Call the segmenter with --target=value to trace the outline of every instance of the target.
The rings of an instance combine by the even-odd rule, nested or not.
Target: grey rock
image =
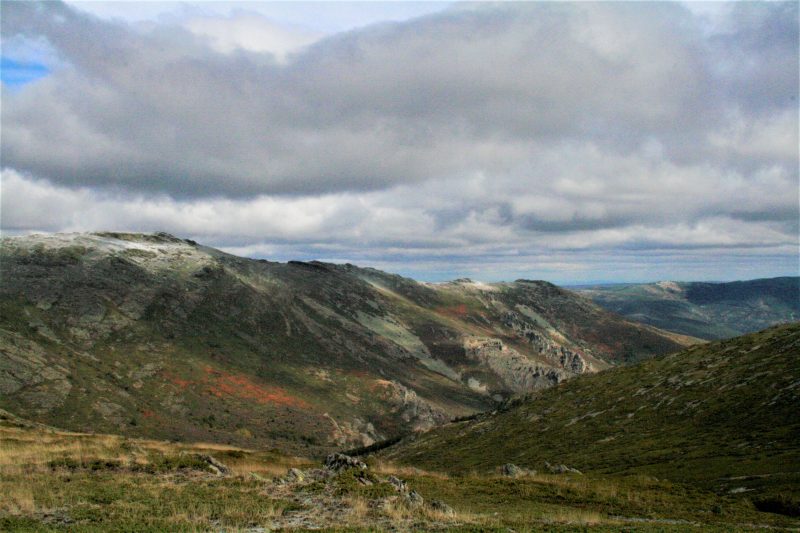
[[[300,470],[296,468],[290,468],[286,476],[285,477],[286,481],[291,482],[300,482],[304,481],[305,477],[304,473]]]
[[[209,470],[218,475],[224,475],[230,472],[229,471],[228,467],[223,464],[210,455],[199,455],[199,459],[207,463]]]
[[[348,468],[352,468],[367,469],[367,465],[363,462],[356,458],[339,453],[332,453],[326,457],[324,465],[329,470],[337,471]]]
[[[524,470],[516,465],[512,463],[508,463],[502,466],[501,471],[504,476],[513,477],[517,477],[521,476],[524,472]]]
[[[570,473],[582,475],[582,472],[574,468],[569,467],[563,464],[553,465],[546,461],[545,460],[545,465],[551,473],[558,474],[563,474]]]
[[[424,499],[416,490],[411,490],[405,497],[407,504],[411,507],[419,507],[424,505]]]
[[[394,476],[389,476],[386,481],[393,486],[397,492],[406,493],[408,490],[407,484],[402,480]]]
[[[449,515],[453,515],[456,513],[452,507],[440,500],[431,500],[429,505],[431,509],[444,514]]]

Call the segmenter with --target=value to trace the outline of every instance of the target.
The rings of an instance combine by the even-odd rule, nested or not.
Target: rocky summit
[[[485,284],[464,279],[442,284],[422,283],[369,268],[313,262],[280,263],[238,257],[166,234],[94,233],[35,235],[2,239],[0,254],[0,407],[35,421],[78,431],[109,432],[166,439],[221,442],[245,446],[269,446],[319,457],[335,449],[361,446],[492,408],[514,395],[552,386],[575,376],[675,351],[695,340],[627,321],[584,298],[546,282],[522,280],[510,283]]]

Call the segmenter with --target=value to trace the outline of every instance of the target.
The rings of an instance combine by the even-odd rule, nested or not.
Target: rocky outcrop
[[[399,413],[402,420],[410,424],[415,431],[423,431],[450,420],[448,414],[443,410],[433,405],[425,399],[418,396],[416,392],[398,382],[397,381],[379,381],[379,385],[383,387],[382,397],[394,405]]]
[[[489,367],[512,392],[522,393],[555,385],[567,378],[570,374],[564,370],[539,364],[529,359],[506,345],[500,339],[481,337],[467,337],[464,342],[464,348],[468,358],[481,362]]]
[[[582,354],[558,344],[549,339],[529,322],[517,313],[509,311],[503,316],[503,324],[514,331],[528,342],[539,354],[558,366],[573,374],[580,374],[593,371],[591,365]]]
[[[324,463],[325,468],[333,471],[337,471],[348,468],[366,469],[367,465],[358,459],[341,453],[334,453],[327,456]]]
[[[581,475],[582,473],[578,470],[574,468],[567,466],[563,464],[559,464],[553,465],[546,461],[544,463],[546,468],[553,474],[565,474],[569,473]]]
[[[210,455],[202,454],[198,456],[200,460],[205,462],[209,470],[217,475],[224,475],[229,473],[229,468],[225,465]]]
[[[38,343],[11,332],[0,330],[0,395],[18,394],[31,410],[38,413],[44,413],[62,404],[72,389],[72,385],[68,378],[68,369],[49,360],[46,350]]]

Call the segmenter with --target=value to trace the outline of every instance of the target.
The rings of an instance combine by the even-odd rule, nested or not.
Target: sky
[[[543,279],[563,284],[668,280],[727,280],[799,274],[800,202],[798,176],[798,3],[514,2],[501,3],[199,2],[2,2],[0,227],[4,236],[35,232],[120,231],[165,231],[240,255],[283,261],[291,259],[352,262],[432,282],[466,277],[481,280]]]

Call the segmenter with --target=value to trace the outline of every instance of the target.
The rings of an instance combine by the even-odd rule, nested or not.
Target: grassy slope
[[[800,277],[782,277],[777,278],[721,283],[708,283],[692,282],[601,286],[582,289],[578,291],[591,298],[598,304],[609,310],[630,318],[664,329],[706,339],[721,339],[752,332],[774,325],[800,319]]]
[[[693,347],[685,351],[637,364],[575,379],[539,393],[510,410],[471,421],[449,424],[384,452],[389,458],[424,468],[457,472],[491,469],[506,462],[541,470],[545,461],[564,464],[590,473],[643,474],[689,483],[722,492],[741,487],[760,491],[797,493],[800,486],[800,336],[800,324],[792,324],[721,342]]]
[[[615,531],[624,530],[649,531],[725,531],[751,529],[746,525],[798,526],[798,520],[758,511],[747,501],[648,477],[530,475],[510,479],[496,474],[451,476],[371,462],[367,477],[373,484],[360,484],[354,471],[345,471],[324,482],[314,480],[307,472],[305,481],[275,481],[272,476],[283,476],[290,467],[309,469],[311,462],[275,453],[208,444],[182,444],[125,438],[117,436],[68,433],[23,421],[0,411],[0,531],[186,531],[325,528],[334,531],[419,530],[466,531]],[[407,507],[385,480],[390,475],[399,476],[427,500],[439,499],[456,509],[451,516],[428,506]],[[221,477],[209,472],[200,454],[211,454],[231,470]]]
[[[537,363],[548,364],[522,336],[503,322],[519,303],[535,309],[553,328],[538,332],[584,354],[601,369],[609,361],[648,357],[677,349],[688,341],[621,320],[584,299],[545,283],[507,283],[487,293],[456,286],[433,287],[370,269],[314,263],[277,263],[240,258],[165,235],[101,234],[70,236],[35,236],[3,240],[0,286],[0,406],[30,418],[79,431],[99,431],[166,439],[205,440],[242,445],[278,445],[294,453],[319,454],[336,447],[358,445],[366,438],[382,438],[423,425],[490,408],[495,394],[510,394],[502,380],[464,355],[463,337],[473,335],[497,337]],[[475,375],[489,386],[487,392],[474,391],[465,382]],[[448,365],[450,374],[440,372],[442,363]]]

